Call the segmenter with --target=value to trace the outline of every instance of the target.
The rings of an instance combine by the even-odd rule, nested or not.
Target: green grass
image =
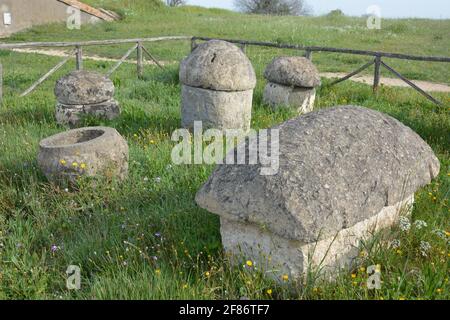
[[[56,79],[74,67],[67,65],[30,96],[21,99],[17,95],[60,59],[38,55],[4,52],[0,53],[1,62],[5,67],[5,89],[3,105],[0,109],[0,299],[231,299],[245,297],[257,299],[449,299],[450,295],[448,280],[449,260],[449,236],[438,237],[436,230],[449,232],[450,156],[450,116],[448,108],[438,108],[410,89],[382,87],[377,96],[373,95],[370,86],[348,82],[329,88],[323,86],[318,93],[316,108],[345,104],[355,104],[385,112],[409,126],[431,145],[441,162],[441,171],[438,178],[418,192],[411,221],[424,220],[428,226],[421,229],[413,226],[407,233],[395,226],[382,232],[361,246],[361,253],[354,270],[343,272],[332,282],[319,279],[312,272],[305,284],[294,288],[269,280],[259,268],[232,267],[222,251],[218,217],[196,207],[194,200],[195,193],[213,170],[213,166],[199,165],[170,166],[171,133],[180,126],[180,90],[177,65],[170,65],[164,70],[148,66],[141,81],[134,77],[135,65],[124,64],[112,78],[117,87],[116,99],[122,104],[123,113],[119,119],[109,122],[88,119],[86,125],[106,125],[114,127],[127,139],[130,147],[130,177],[122,184],[114,182],[93,186],[82,181],[76,190],[65,190],[49,184],[37,166],[38,142],[43,138],[66,129],[54,123],[55,99],[52,90]],[[149,23],[139,23],[139,16],[114,24],[111,38],[182,33],[254,38],[274,40],[279,33],[288,38],[287,26],[295,21],[306,21],[299,28],[311,31],[323,24],[325,18],[284,18],[248,17],[220,10],[206,10],[190,7],[173,10],[158,9],[146,18]],[[255,91],[252,127],[266,128],[292,117],[290,112],[273,112],[261,103],[264,83],[262,72],[267,62],[276,52],[252,47],[248,53],[258,74],[258,85]],[[81,32],[72,33],[53,26],[39,28],[17,36],[16,40],[40,40],[104,38],[100,24]],[[425,30],[417,27],[416,33],[399,35],[393,50],[414,53],[446,54],[445,45],[430,47],[413,45],[412,37],[425,36]],[[374,48],[369,40],[366,45],[358,33],[337,38],[321,31],[311,44],[330,44],[355,45],[361,48]],[[164,59],[177,59],[189,53],[189,44],[160,44],[153,49]],[[65,289],[65,272],[69,264],[80,265],[82,274],[82,291],[70,292]],[[362,268],[377,264],[381,266],[382,289],[376,291],[365,288],[367,276]],[[423,79],[439,74],[448,81],[448,70],[430,69],[417,71]],[[100,62],[85,61],[86,69],[104,72],[113,64]],[[349,66],[349,61],[333,63],[317,54],[320,66],[329,67]],[[436,26],[442,24],[444,29],[449,22],[417,21],[435,32],[439,32]],[[286,38],[286,42],[300,42],[313,33],[295,32],[295,39]],[[431,248],[426,257],[420,253],[420,241],[430,242]],[[392,249],[388,243],[395,239],[400,240],[400,248]],[[449,103],[449,94],[435,94],[440,99]],[[207,20],[216,21],[213,31],[204,24]],[[270,30],[265,21],[273,21],[277,31]],[[392,22],[409,26],[409,20]],[[52,245],[58,246],[58,251],[52,252]],[[392,32],[405,29],[397,26]],[[340,21],[329,24],[349,23]]]
[[[402,19],[403,20],[383,19],[381,30],[369,30],[366,25],[366,19],[342,16],[334,17],[325,16],[317,17],[273,17],[257,15],[245,15],[221,9],[211,9],[189,6],[177,8],[168,8],[156,5],[157,1],[129,0],[107,0],[103,1],[95,0],[89,3],[118,11],[124,18],[119,22],[103,23],[92,26],[84,26],[79,30],[68,30],[63,23],[39,27],[14,35],[9,41],[69,41],[145,37],[168,35],[176,35],[201,36],[268,41],[309,45],[325,46],[393,52],[422,55],[449,56],[448,30],[450,30],[450,20]],[[400,72],[415,79],[449,83],[450,64],[393,60],[385,60]],[[335,72],[352,71],[369,61],[370,57],[328,53],[316,53],[313,58],[320,70],[326,72]],[[148,48],[158,57],[164,60],[180,60],[185,53],[189,43],[162,43],[152,45]],[[96,53],[105,56],[120,58],[131,45],[85,48],[85,53]],[[276,54],[292,54],[292,51],[268,49],[259,50],[258,55],[267,59]],[[394,77],[386,71],[382,71],[387,75]]]

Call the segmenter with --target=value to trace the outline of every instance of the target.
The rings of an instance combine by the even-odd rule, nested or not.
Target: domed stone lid
[[[274,59],[266,68],[264,76],[268,81],[283,85],[311,88],[320,86],[321,82],[319,73],[315,65],[307,58],[295,56],[297,57],[279,57]]]
[[[189,86],[220,91],[243,91],[253,89],[256,85],[256,76],[252,64],[242,50],[233,44],[224,41],[212,40],[199,45],[186,59],[181,62],[180,69],[180,82]]]
[[[281,237],[307,243],[334,236],[338,232],[376,215],[386,206],[394,205],[412,195],[418,188],[427,184],[439,173],[440,163],[429,146],[413,131],[395,119],[377,111],[355,106],[341,106],[324,109],[294,118],[275,127],[279,129],[279,143],[280,153],[278,174],[270,176],[260,175],[261,165],[219,165],[195,197],[199,206],[228,219],[243,221],[266,228]]]
[[[111,99],[114,94],[114,85],[112,81],[101,74],[94,72],[86,71],[74,71],[58,80],[55,87],[55,92],[58,102],[69,105],[80,105],[101,103]]]

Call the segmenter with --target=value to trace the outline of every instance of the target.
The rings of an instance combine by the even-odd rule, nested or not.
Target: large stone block
[[[421,187],[427,184],[439,174],[440,162],[425,141],[413,131],[392,117],[370,109],[353,106],[341,106],[321,110],[297,117],[272,128],[279,131],[279,171],[273,175],[261,175],[262,164],[242,165],[219,165],[196,195],[196,202],[202,207],[220,216],[223,224],[222,231],[225,246],[234,254],[236,246],[247,247],[256,252],[261,249],[265,256],[269,256],[279,249],[275,260],[296,277],[305,270],[305,255],[312,253],[314,246],[318,257],[308,261],[314,267],[318,261],[324,259],[324,267],[332,269],[341,264],[341,258],[347,260],[354,257],[354,249],[360,241],[373,230],[391,225],[398,215],[398,208],[411,203],[413,194]],[[327,254],[326,249],[337,234],[337,241]],[[246,139],[244,148],[248,154],[251,147]]]
[[[214,128],[222,130],[229,129],[242,129],[247,132],[250,128],[253,93],[253,90],[231,92],[210,90],[182,85],[182,126],[186,128],[193,128],[195,121],[203,121],[203,128]]]
[[[82,175],[91,177],[100,176],[111,178],[123,179],[127,176],[128,170],[128,144],[115,129],[106,127],[88,127],[66,131],[42,140],[39,145],[38,164],[49,181],[55,182],[66,181],[74,182],[76,178]]]
[[[264,90],[263,98],[263,102],[271,106],[275,110],[283,107],[294,108],[299,113],[307,113],[313,111],[316,93],[315,88],[304,88],[289,86],[280,85],[275,83],[269,82],[266,86]]]
[[[369,240],[374,233],[390,226],[397,222],[401,216],[410,214],[415,197],[412,195],[394,205],[385,207],[378,213],[371,217],[359,222],[348,228],[341,230],[334,235],[313,243],[304,243],[299,241],[286,239],[253,224],[249,224],[221,217],[221,233],[224,249],[236,259],[250,259],[258,266],[269,273],[275,279],[280,280],[282,275],[288,275],[294,279],[299,279],[312,267],[311,272],[320,268],[328,274],[332,274],[342,268],[349,268],[359,253],[359,246],[362,240]]]

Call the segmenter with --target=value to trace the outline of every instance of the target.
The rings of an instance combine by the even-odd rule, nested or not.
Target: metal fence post
[[[378,54],[375,58],[374,78],[373,87],[373,91],[375,94],[378,90],[378,89],[380,82],[380,74],[381,58]]]
[[[139,42],[137,44],[137,71],[138,77],[140,80],[143,76],[143,51],[142,44],[143,43]]]
[[[82,70],[83,68],[83,60],[82,47],[80,46],[76,46],[76,70]]]

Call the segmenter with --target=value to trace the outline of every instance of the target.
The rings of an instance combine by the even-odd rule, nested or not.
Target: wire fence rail
[[[191,36],[165,36],[161,37],[85,41],[79,42],[36,42],[14,43],[0,43],[0,50],[6,50],[27,48],[46,47],[53,48],[57,47],[64,48],[73,48],[73,50],[60,62],[45,74],[20,95],[24,97],[32,92],[71,59],[75,56],[76,70],[83,70],[83,47],[94,46],[101,46],[123,44],[128,44],[132,43],[133,45],[124,55],[105,75],[109,77],[136,51],[137,77],[142,78],[144,69],[144,55],[148,56],[158,67],[163,68],[162,64],[156,59],[144,45],[144,43],[148,43],[164,41],[191,41],[191,51],[197,47],[199,41],[222,40],[239,45],[245,53],[247,46],[255,46],[304,51],[307,58],[312,60],[313,52],[337,53],[368,56],[373,58],[362,66],[345,76],[330,83],[329,85],[335,85],[349,79],[374,65],[373,91],[376,93],[380,84],[381,66],[392,73],[428,99],[437,105],[442,105],[442,103],[408,79],[386,63],[382,58],[388,58],[406,60],[449,63],[450,57],[440,56],[423,56],[365,50],[358,50],[346,48],[323,47],[317,46],[307,46],[295,44],[285,44],[279,43],[248,40],[225,39]],[[2,98],[2,71],[3,69],[0,63],[0,103]]]

